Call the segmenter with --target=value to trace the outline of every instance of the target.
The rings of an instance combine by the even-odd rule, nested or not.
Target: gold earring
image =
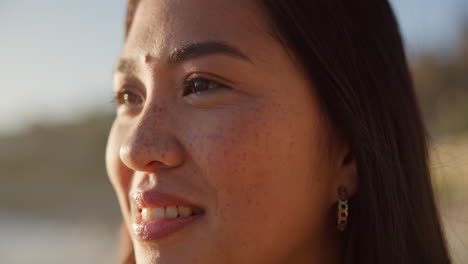
[[[338,199],[338,205],[337,212],[338,216],[337,221],[337,227],[340,231],[344,231],[346,229],[348,216],[348,208],[349,208],[348,204],[346,186],[345,188],[342,184],[338,189],[338,194],[339,198]]]

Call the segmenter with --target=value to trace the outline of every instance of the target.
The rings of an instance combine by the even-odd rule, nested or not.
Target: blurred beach
[[[7,211],[3,211],[0,215],[0,249],[1,263],[68,263],[72,264],[91,263],[117,263],[118,257],[116,248],[117,234],[113,223],[90,219],[62,219],[60,222],[55,219],[48,219],[36,214],[14,213]]]

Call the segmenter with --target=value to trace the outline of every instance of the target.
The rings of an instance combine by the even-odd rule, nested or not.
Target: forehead
[[[142,0],[136,11],[132,27],[122,54],[138,56],[140,54],[150,54],[156,57],[162,57],[174,49],[191,42],[218,41],[231,44],[261,60],[263,56],[268,54],[270,45],[274,44],[262,10],[255,0]]]

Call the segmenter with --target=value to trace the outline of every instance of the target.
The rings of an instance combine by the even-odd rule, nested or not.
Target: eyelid
[[[180,93],[183,97],[184,95],[185,90],[185,85],[189,82],[198,79],[203,79],[214,82],[220,85],[225,88],[230,89],[234,89],[233,86],[234,85],[231,81],[227,81],[226,79],[219,77],[216,75],[210,73],[196,72],[194,73],[187,74],[183,81],[183,83]]]
[[[216,75],[216,74],[201,72],[192,72],[194,73],[187,74],[184,79],[184,84],[186,81],[190,81],[199,78],[201,78],[216,82],[224,86],[231,87],[235,85],[235,83],[222,77]]]
[[[146,98],[146,92],[144,84],[136,77],[132,75],[122,75],[124,76],[119,76],[119,78],[114,79],[114,83],[116,88],[114,94],[117,95],[121,91],[126,90],[130,90],[130,91],[140,95],[142,98]]]

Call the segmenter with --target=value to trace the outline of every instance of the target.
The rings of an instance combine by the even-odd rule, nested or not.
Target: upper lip
[[[139,190],[131,193],[130,198],[131,200],[138,209],[149,208],[163,207],[170,206],[182,206],[194,208],[201,208],[201,207],[193,203],[182,198],[177,197],[166,193],[163,193],[157,190],[153,189],[151,190],[147,190],[143,191]]]

